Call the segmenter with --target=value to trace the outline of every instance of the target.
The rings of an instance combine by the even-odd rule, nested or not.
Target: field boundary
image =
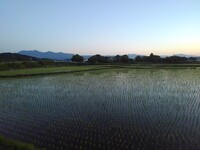
[[[96,67],[97,68],[85,69],[79,66],[74,66],[78,68],[75,68],[75,70],[71,69],[70,71],[70,67],[68,68],[69,70],[64,70],[56,71],[59,67],[55,67],[55,71],[44,72],[39,72],[42,70],[39,70],[40,69],[48,69],[46,68],[39,68],[38,71],[30,73],[27,73],[26,70],[21,69],[22,73],[17,73],[19,70],[5,71],[8,73],[12,72],[14,74],[5,74],[7,73],[1,74],[2,70],[1,72],[0,70],[0,78],[10,78],[35,76],[53,75],[63,74],[76,73],[87,72],[104,70],[108,70],[123,69],[131,70],[134,69],[200,69],[200,66],[196,65],[107,65],[109,66],[103,65],[91,65],[92,67]],[[30,72],[33,69],[29,69]]]

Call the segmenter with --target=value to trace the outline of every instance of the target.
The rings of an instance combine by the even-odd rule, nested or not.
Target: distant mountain
[[[132,54],[128,54],[128,57],[132,59],[135,59],[135,57],[140,56],[144,56],[144,55]]]
[[[71,59],[74,54],[72,53],[55,52],[47,51],[49,52],[43,52],[36,50],[23,50],[19,52],[18,53],[20,54],[29,56],[39,58],[43,58],[55,60],[67,60]],[[192,57],[199,57],[194,55],[179,54],[175,54],[174,56],[187,57],[187,58]],[[128,54],[129,58],[134,59],[138,56],[138,55],[139,54]],[[86,61],[89,57],[93,56],[91,55],[82,55]],[[161,58],[169,57],[167,55],[161,55]],[[108,57],[113,57],[116,55],[111,55]],[[140,56],[146,56],[144,55],[139,55]]]
[[[69,53],[65,53],[59,52],[58,53],[49,51],[47,52],[42,52],[35,50],[23,50],[17,53],[21,54],[34,57],[39,58],[45,58],[55,60],[64,60],[71,59],[74,54]]]
[[[193,57],[200,57],[198,56],[193,55],[181,54],[176,54],[173,56],[186,57],[186,58]]]
[[[196,57],[194,58],[200,57],[196,55],[192,55],[182,54],[175,54],[173,55],[158,55],[162,58],[164,58],[174,56],[185,57],[187,58],[192,57]]]
[[[36,50],[23,50],[17,53],[21,54],[34,57],[39,58],[44,58],[56,60],[67,60],[71,59],[74,54],[72,53],[67,53],[57,52],[59,53],[49,51],[47,52],[43,52]],[[138,56],[138,55],[139,54],[128,54],[129,58],[136,59],[134,58]],[[93,56],[91,55],[82,55],[86,61],[89,57]],[[116,55],[111,55],[108,57],[113,57]],[[144,56],[145,55],[141,55],[139,56]]]
[[[17,61],[36,61],[40,59],[33,57],[29,56],[16,53],[0,53],[0,62],[4,62]]]

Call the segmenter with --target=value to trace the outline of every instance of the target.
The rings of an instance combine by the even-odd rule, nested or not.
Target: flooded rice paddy
[[[112,71],[99,74],[84,73],[78,75],[74,74],[7,79],[0,79],[0,134],[10,138],[33,144],[37,147],[56,150],[77,149],[83,150],[104,149],[115,150],[119,149],[128,150],[132,149],[136,150],[145,149],[167,149],[174,150],[181,149],[195,150],[200,148],[200,70],[196,69],[168,70],[144,69],[146,70],[131,70],[124,72],[114,72]]]

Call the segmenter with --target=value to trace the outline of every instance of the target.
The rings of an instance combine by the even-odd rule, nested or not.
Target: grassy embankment
[[[21,142],[8,139],[7,139],[0,135],[0,150],[39,150],[37,149],[33,146],[34,145],[23,143]]]
[[[196,69],[200,68],[200,64],[130,64],[126,65],[124,64],[122,65],[119,64],[115,65],[71,65],[59,67],[52,66],[50,67],[44,67],[25,69],[10,70],[4,71],[0,71],[0,77],[15,77],[28,76],[45,75],[54,74],[69,73],[73,73],[91,71],[102,71],[119,70],[138,69]]]

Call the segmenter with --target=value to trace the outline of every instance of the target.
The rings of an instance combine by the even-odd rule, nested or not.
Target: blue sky
[[[0,0],[0,52],[16,52],[23,49],[33,50],[35,49],[43,51],[57,51],[85,54],[94,54],[98,53],[106,55],[115,54],[128,54],[132,53],[143,54],[148,54],[152,52],[156,54],[175,54],[179,53],[194,54],[200,55],[200,0]]]

